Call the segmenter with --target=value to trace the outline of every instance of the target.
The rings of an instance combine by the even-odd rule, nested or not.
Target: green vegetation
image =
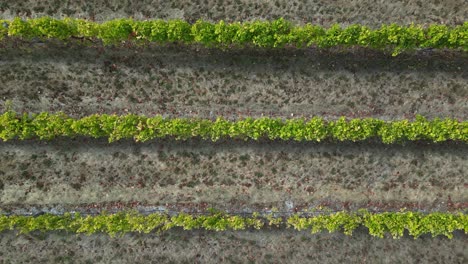
[[[186,140],[190,138],[197,137],[207,140],[217,141],[222,138],[251,139],[256,140],[260,139],[306,141],[314,141],[319,142],[324,140],[343,141],[359,141],[376,138],[387,144],[406,141],[423,140],[434,142],[441,142],[449,140],[468,142],[468,121],[459,122],[453,119],[440,119],[428,120],[420,116],[414,121],[403,120],[387,122],[382,120],[369,118],[347,120],[343,117],[335,121],[325,121],[321,118],[315,117],[309,120],[301,119],[283,119],[263,118],[256,119],[248,118],[233,121],[229,121],[219,117],[214,121],[206,119],[165,118],[161,116],[149,117],[130,114],[124,116],[97,114],[78,119],[71,118],[62,113],[51,114],[45,112],[30,115],[26,114],[20,115],[12,111],[8,111],[0,115],[0,137],[4,141],[17,138],[21,140],[35,138],[49,140],[59,136],[71,137],[78,136],[84,136],[96,138],[107,137],[110,142],[122,139],[132,139],[141,142],[159,138],[172,137],[178,140]]]
[[[129,232],[161,232],[178,226],[185,230],[202,229],[216,231],[254,229],[266,228],[270,226],[293,228],[297,230],[310,229],[312,233],[324,231],[334,232],[341,231],[348,235],[352,235],[353,230],[361,226],[367,227],[369,234],[382,238],[389,233],[394,239],[401,238],[406,230],[414,239],[424,234],[429,234],[433,236],[444,235],[452,239],[454,231],[461,230],[468,234],[468,218],[465,214],[437,213],[423,214],[415,212],[401,212],[373,213],[363,210],[356,213],[340,212],[307,217],[296,214],[286,219],[269,215],[262,217],[256,212],[250,217],[245,217],[225,214],[220,212],[213,212],[209,215],[194,216],[183,213],[173,216],[162,213],[156,213],[145,216],[135,213],[119,213],[110,215],[104,214],[96,216],[84,216],[69,213],[59,216],[47,214],[35,217],[27,216],[0,216],[0,232],[7,230],[19,230],[22,234],[37,230],[42,231],[62,230],[70,232],[91,234],[99,232],[107,233],[112,236]]]
[[[395,24],[383,25],[378,29],[373,29],[360,25],[354,25],[344,28],[336,24],[327,29],[316,25],[308,24],[301,26],[295,26],[283,19],[272,21],[237,22],[228,24],[224,22],[212,23],[200,20],[193,24],[180,20],[168,20],[137,21],[130,19],[120,19],[108,21],[100,24],[79,19],[66,18],[59,20],[48,17],[24,20],[17,18],[11,21],[7,20],[0,20],[0,39],[7,35],[29,39],[36,37],[41,38],[52,38],[64,40],[74,37],[96,38],[102,40],[106,44],[113,44],[130,40],[139,43],[155,42],[162,43],[172,42],[191,43],[199,43],[209,47],[223,47],[252,45],[257,47],[276,48],[291,45],[296,47],[313,46],[324,48],[339,46],[361,46],[384,50],[392,50],[394,56],[404,51],[419,48],[461,48],[468,51],[468,22],[456,27],[435,24],[424,28],[420,25],[400,26]]]

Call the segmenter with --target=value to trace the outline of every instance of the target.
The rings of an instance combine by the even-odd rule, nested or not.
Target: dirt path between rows
[[[468,236],[457,232],[452,240],[442,237],[433,238],[424,236],[416,240],[409,236],[398,240],[388,238],[382,239],[369,236],[364,229],[356,230],[352,237],[337,233],[329,234],[325,232],[313,235],[306,231],[300,232],[289,230],[264,229],[260,231],[244,231],[224,232],[190,231],[172,230],[162,235],[148,234],[150,235],[128,234],[122,237],[112,238],[103,234],[96,234],[92,236],[67,234],[61,232],[35,233],[17,236],[14,232],[4,232],[0,237],[0,258],[7,263],[250,263],[347,263],[466,263],[468,259],[466,248]]]
[[[128,141],[107,144],[104,140],[56,139],[50,142],[24,141],[0,142],[0,213],[33,214],[79,211],[90,213],[135,209],[145,212],[168,209],[177,211],[202,212],[211,207],[232,212],[268,211],[272,206],[287,213],[319,206],[340,210],[363,208],[374,210],[456,211],[468,209],[468,149],[465,144],[448,143],[428,145],[419,141],[403,145],[384,145],[374,142],[351,143],[229,142],[210,143],[197,140],[178,142],[167,140],[138,144]],[[468,53],[431,50],[423,50],[395,57],[366,49],[298,50],[275,50],[248,49],[225,51],[201,48],[197,46],[106,47],[88,42],[71,41],[67,43],[33,41],[28,43],[7,39],[0,42],[0,109],[10,99],[14,110],[21,112],[62,111],[74,117],[98,113],[136,114],[212,118],[219,115],[232,119],[248,116],[307,117],[319,115],[332,120],[340,116],[382,118],[388,120],[413,118],[416,113],[429,117],[449,117],[468,120]],[[457,231],[452,241],[442,237],[405,237],[400,240],[372,238],[362,227],[351,237],[338,234],[300,232],[267,228],[259,231],[212,232],[172,230],[162,234],[129,234],[115,239],[101,233],[90,236],[53,232],[18,235],[12,231],[0,233],[0,263],[266,263],[468,263],[468,236]],[[468,20],[463,0],[409,0],[387,1],[363,0],[177,0],[85,0],[69,1],[47,0],[13,1],[0,2],[0,18],[52,16],[60,18],[69,16],[100,21],[123,17],[172,19],[179,18],[193,22],[197,19],[240,21],[283,17],[297,24],[310,22],[328,27],[335,22],[344,25],[359,23],[375,28],[383,23],[416,24],[438,23],[458,25]]]
[[[102,140],[76,139],[61,139],[48,142],[5,142],[0,145],[0,178],[1,184],[0,199],[3,205],[37,205],[60,204],[65,205],[113,202],[138,202],[152,204],[203,203],[220,209],[251,208],[258,206],[275,206],[281,208],[320,203],[326,201],[347,202],[356,206],[370,202],[393,202],[427,204],[443,210],[450,203],[466,203],[468,195],[468,151],[464,144],[438,144],[410,143],[406,145],[380,145],[376,143],[325,143],[249,142],[233,141],[214,143],[198,140],[179,142],[169,140],[139,144],[128,141],[110,144]]]
[[[347,117],[374,117],[386,119],[413,118],[417,113],[429,117],[448,117],[468,119],[468,54],[459,52],[437,51],[422,51],[393,58],[389,55],[364,49],[319,51],[312,49],[301,50],[287,49],[272,51],[253,49],[246,49],[230,51],[178,46],[138,48],[119,48],[85,47],[74,42],[66,46],[57,43],[39,44],[22,44],[18,47],[9,42],[5,49],[1,49],[0,70],[0,107],[7,100],[12,100],[14,109],[18,111],[63,111],[73,116],[82,116],[97,113],[133,113],[150,115],[161,114],[168,116],[193,116],[211,118],[221,115],[230,118],[266,116],[290,117],[319,115],[328,118]]]
[[[310,22],[327,26],[336,23],[347,25],[354,23],[359,23],[374,27],[379,26],[382,22],[391,23],[408,24],[412,23],[421,24],[434,23],[453,24],[462,23],[467,20],[467,14],[463,7],[466,3],[462,0],[410,0],[388,1],[360,0],[255,0],[175,0],[171,1],[153,0],[82,0],[78,1],[36,0],[11,0],[0,3],[0,17],[11,18],[15,16],[30,17],[35,17],[47,15],[60,18],[64,16],[92,19],[103,21],[111,19],[131,17],[138,19],[158,18],[165,19],[183,19],[191,21],[201,18],[216,21],[220,20],[231,21],[263,19],[275,19],[282,17],[297,23]]]

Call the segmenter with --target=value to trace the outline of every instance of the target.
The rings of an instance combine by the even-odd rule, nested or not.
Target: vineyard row
[[[336,24],[327,29],[317,25],[308,24],[300,26],[294,25],[290,22],[283,19],[272,21],[261,21],[226,23],[222,21],[215,23],[200,20],[192,24],[182,20],[163,20],[137,21],[130,19],[118,19],[100,23],[71,18],[57,19],[46,17],[24,20],[17,18],[10,20],[0,20],[0,39],[6,36],[19,37],[27,39],[38,38],[51,38],[65,40],[72,38],[85,38],[102,40],[104,44],[113,44],[130,40],[139,43],[155,42],[160,43],[197,43],[209,47],[215,47],[226,48],[232,46],[242,47],[248,45],[259,47],[275,48],[287,46],[302,47],[316,46],[320,48],[325,48],[337,46],[361,46],[384,50],[392,50],[394,56],[404,51],[419,48],[461,48],[468,51],[468,22],[458,26],[452,27],[440,24],[435,24],[424,27],[420,25],[401,26],[396,24],[384,25],[377,29],[371,29],[362,25],[351,25],[345,28]]]
[[[385,121],[371,118],[347,120],[343,117],[334,121],[326,121],[318,116],[308,120],[299,118],[282,120],[278,118],[247,118],[231,121],[219,117],[215,120],[188,118],[164,118],[159,115],[152,117],[130,114],[124,116],[101,114],[96,114],[78,119],[72,118],[62,113],[19,114],[13,111],[6,111],[0,117],[0,138],[4,140],[17,139],[22,140],[36,138],[48,140],[61,136],[68,137],[83,136],[97,138],[107,137],[110,142],[122,139],[133,139],[139,143],[153,139],[169,137],[178,140],[186,140],[190,138],[198,138],[215,141],[228,138],[246,140],[250,139],[257,140],[261,139],[278,140],[311,141],[361,141],[376,138],[387,144],[407,141],[424,140],[432,142],[455,141],[468,142],[468,121],[458,121],[454,119],[438,119],[428,120],[420,115],[413,121],[404,120],[392,121]]]
[[[280,227],[293,228],[297,230],[309,230],[313,233],[321,232],[327,230],[331,232],[343,232],[347,235],[351,235],[356,228],[363,226],[367,228],[370,235],[382,238],[388,233],[394,238],[401,238],[407,229],[408,234],[416,238],[424,234],[429,234],[433,236],[444,235],[452,239],[454,231],[461,230],[468,234],[468,218],[467,214],[436,213],[424,214],[416,212],[398,212],[372,213],[362,210],[355,213],[339,212],[306,217],[296,214],[287,218],[276,217],[272,214],[260,216],[257,212],[248,217],[233,215],[227,215],[221,212],[213,212],[209,215],[201,215],[195,216],[183,213],[172,216],[164,213],[156,213],[148,215],[142,215],[135,212],[123,212],[115,214],[103,214],[96,216],[82,216],[77,213],[73,214],[67,213],[61,216],[48,214],[37,216],[0,216],[0,232],[7,230],[19,230],[22,234],[37,230],[45,232],[47,231],[60,230],[76,233],[84,233],[88,235],[99,232],[107,233],[112,236],[129,232],[138,232],[142,233],[159,232],[179,227],[185,230],[202,229],[216,231],[254,229],[259,229],[269,227]]]

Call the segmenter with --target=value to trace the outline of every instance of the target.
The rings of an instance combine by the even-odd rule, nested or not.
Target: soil
[[[62,215],[68,212],[84,215],[96,216],[104,213],[111,214],[122,212],[136,212],[143,215],[147,215],[155,213],[167,214],[172,216],[180,214],[182,212],[194,215],[211,215],[213,209],[218,210],[228,215],[250,216],[254,213],[258,213],[262,216],[267,217],[272,214],[276,217],[280,217],[285,219],[296,214],[306,217],[345,211],[350,212],[357,212],[362,209],[375,213],[409,211],[426,213],[437,212],[462,213],[468,213],[468,203],[454,203],[449,197],[447,201],[440,201],[432,203],[406,202],[381,202],[353,203],[349,201],[315,200],[311,203],[295,205],[288,201],[281,207],[267,207],[272,204],[257,204],[249,206],[236,207],[236,204],[225,204],[223,208],[214,208],[207,203],[146,204],[136,201],[127,203],[121,202],[93,203],[89,204],[42,204],[38,205],[20,204],[3,205],[0,209],[0,215],[10,216],[12,215],[33,216],[37,216],[45,214]]]
[[[391,120],[407,118],[412,119],[417,113],[430,118],[439,117],[449,117],[467,120],[468,114],[468,53],[440,51],[424,51],[392,57],[383,53],[364,49],[348,50],[321,50],[307,49],[258,50],[246,49],[226,51],[196,47],[167,46],[163,47],[131,48],[117,47],[105,49],[101,46],[87,47],[72,42],[65,46],[57,43],[29,44],[22,43],[1,49],[0,68],[0,105],[7,100],[13,101],[13,109],[21,112],[62,111],[73,116],[82,116],[97,113],[132,113],[149,115],[162,114],[166,116],[192,116],[210,118],[221,115],[228,118],[269,116],[290,117],[319,115],[326,118],[349,117],[373,117]]]
[[[461,263],[467,263],[468,253],[466,249],[468,242],[467,236],[457,232],[452,240],[442,237],[423,236],[416,240],[411,237],[404,237],[398,240],[387,238],[383,239],[371,237],[363,227],[350,236],[337,233],[325,233],[311,234],[306,231],[267,229],[259,231],[246,231],[220,232],[171,230],[161,235],[149,234],[127,234],[122,237],[112,238],[103,234],[95,234],[91,236],[68,234],[62,232],[34,233],[18,236],[13,232],[4,232],[0,237],[0,259],[4,264],[13,263],[312,263]]]
[[[317,201],[334,201],[361,204],[370,202],[406,202],[437,205],[441,206],[449,200],[456,203],[465,202],[468,196],[468,183],[466,175],[468,168],[468,150],[464,144],[447,143],[441,144],[409,143],[405,145],[385,145],[374,142],[346,143],[245,142],[233,141],[213,143],[209,141],[195,140],[184,142],[169,140],[145,143],[126,141],[109,144],[104,140],[78,139],[59,139],[48,142],[13,141],[0,144],[0,179],[3,185],[0,194],[2,205],[24,204],[29,205],[101,203],[106,202],[139,202],[152,204],[193,203],[206,203],[210,206],[223,209],[253,207],[258,204],[283,208],[287,204],[312,204]]]
[[[48,0],[13,0],[0,3],[0,17],[11,19],[15,16],[28,17],[51,16],[59,18],[65,16],[90,19],[101,21],[117,18],[133,17],[139,19],[159,18],[164,19],[184,19],[190,21],[194,21],[201,18],[207,20],[243,21],[247,20],[264,19],[273,20],[281,17],[299,23],[309,22],[326,26],[330,26],[334,23],[345,25],[356,23],[364,24],[373,27],[379,27],[382,23],[417,24],[439,23],[448,24],[460,24],[467,20],[467,11],[462,7],[466,5],[465,0],[400,0],[396,1],[354,0],[213,0],[178,0],[172,1],[150,0],[78,0],[70,1]]]
[[[384,145],[376,142],[344,143],[243,142],[233,141],[213,143],[196,140],[186,142],[163,140],[137,144],[128,140],[110,144],[103,140],[76,138],[49,141],[10,141],[0,143],[0,212],[20,214],[61,213],[72,210],[98,214],[103,209],[117,210],[136,209],[146,212],[162,209],[202,212],[211,207],[236,213],[267,211],[273,206],[287,213],[322,206],[336,210],[354,210],[358,208],[393,211],[404,207],[422,212],[468,210],[468,149],[465,144],[412,142],[402,145]],[[135,114],[213,118],[220,115],[232,119],[248,116],[307,117],[319,115],[331,120],[340,117],[372,117],[392,120],[405,118],[412,119],[417,113],[429,117],[449,117],[468,120],[468,56],[467,52],[440,50],[421,50],[392,57],[387,53],[360,48],[350,49],[234,49],[229,51],[177,45],[137,47],[130,44],[108,47],[85,40],[75,40],[65,43],[4,39],[0,44],[0,108],[11,100],[13,110],[21,112],[62,111],[74,117],[98,113]],[[456,232],[454,239],[424,236],[416,240],[408,236],[400,240],[373,238],[362,228],[351,237],[338,234],[298,232],[291,230],[266,229],[259,231],[214,232],[173,230],[161,235],[128,234],[118,239],[102,234],[88,236],[54,232],[19,235],[11,231],[0,234],[0,263],[217,263],[221,262],[300,263],[468,263],[468,235]],[[353,0],[225,0],[178,0],[174,1],[138,0],[97,0],[91,1],[27,0],[0,2],[0,18],[52,16],[57,17],[69,16],[101,21],[122,17],[175,19],[180,18],[193,22],[197,19],[240,21],[283,17],[297,24],[310,22],[328,27],[333,23],[344,25],[359,23],[375,28],[383,23],[416,24],[440,23],[458,25],[468,20],[463,0],[401,0],[397,1]]]

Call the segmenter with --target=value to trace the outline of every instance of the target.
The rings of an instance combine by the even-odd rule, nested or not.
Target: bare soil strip
[[[466,248],[468,236],[456,232],[452,241],[443,237],[432,238],[424,236],[416,240],[411,237],[404,237],[398,240],[387,238],[383,239],[371,237],[362,229],[349,236],[337,233],[326,233],[312,234],[305,232],[271,229],[273,230],[221,232],[171,230],[161,235],[151,234],[127,234],[122,237],[112,238],[105,234],[83,235],[68,234],[61,232],[35,233],[17,236],[15,232],[4,232],[0,237],[0,258],[6,263],[150,263],[246,263],[250,262],[261,263],[305,263],[309,262],[328,263],[466,263],[468,259]]]
[[[0,49],[0,106],[8,100],[12,100],[14,110],[31,112],[48,111],[62,111],[76,117],[97,113],[138,114],[213,118],[220,115],[230,118],[267,116],[290,117],[321,115],[326,118],[349,117],[375,117],[389,120],[413,118],[417,113],[431,118],[438,117],[468,119],[468,54],[460,52],[436,51],[421,51],[396,57],[365,49],[347,50],[298,50],[284,49],[275,51],[248,49],[228,51],[180,46],[137,48],[119,48],[85,47],[76,43],[62,44],[50,42],[46,44],[6,43],[5,49]]]
[[[129,141],[107,144],[104,140],[61,139],[48,142],[0,142],[0,213],[60,213],[73,210],[95,213],[130,209],[147,210],[163,209],[201,212],[210,207],[237,212],[245,212],[275,207],[287,213],[322,205],[337,210],[364,208],[389,211],[404,207],[409,210],[440,211],[466,210],[468,194],[468,149],[465,145],[412,143],[404,145],[384,145],[373,142],[354,143],[226,142],[212,143],[195,140],[187,142],[162,141],[137,144]],[[53,42],[23,42],[0,41],[0,108],[8,100],[13,101],[13,109],[20,112],[62,111],[74,117],[98,113],[137,114],[212,118],[221,115],[231,119],[248,116],[307,117],[318,115],[332,119],[339,116],[380,118],[388,120],[411,118],[417,113],[429,117],[451,117],[466,120],[468,116],[468,56],[464,53],[425,50],[393,57],[365,49],[344,50],[240,50],[224,51],[178,46],[140,48],[128,47],[85,47],[72,41],[65,44]],[[0,263],[216,263],[225,262],[296,263],[468,263],[468,236],[457,232],[452,240],[441,237],[403,238],[399,240],[373,238],[360,229],[351,237],[338,233],[311,234],[289,230],[268,229],[259,231],[212,232],[172,230],[163,234],[129,234],[115,239],[103,234],[88,236],[54,232],[19,235],[12,231],[0,233]],[[439,23],[457,25],[468,19],[463,0],[404,0],[400,1],[346,0],[187,0],[165,1],[156,0],[20,1],[0,2],[0,18],[52,16],[59,18],[69,16],[101,21],[126,17],[138,19],[183,19],[193,22],[197,19],[236,21],[285,18],[299,24],[310,21],[327,27],[336,22],[345,26],[356,22],[377,28],[383,23],[416,24]]]
[[[69,16],[103,21],[116,18],[133,17],[137,19],[159,18],[164,19],[178,18],[193,21],[200,18],[216,21],[220,20],[231,21],[263,19],[275,19],[282,17],[299,23],[308,22],[329,26],[336,22],[345,25],[360,23],[373,27],[379,26],[382,22],[405,24],[415,23],[420,24],[434,23],[455,24],[464,22],[467,18],[466,10],[462,7],[467,4],[462,0],[428,0],[424,1],[416,0],[388,1],[358,0],[340,0],[336,1],[322,0],[185,0],[166,1],[156,0],[118,0],[108,1],[104,0],[68,1],[45,0],[41,1],[33,0],[13,0],[0,3],[0,17],[11,18],[15,16],[34,17],[47,15],[57,17]]]
[[[317,200],[307,204],[294,205],[287,200],[283,206],[279,208],[270,204],[257,204],[246,207],[236,207],[236,205],[230,205],[222,209],[216,208],[207,203],[145,204],[137,201],[131,202],[117,202],[82,204],[50,204],[30,205],[16,204],[4,205],[0,207],[0,215],[12,216],[10,215],[37,216],[45,214],[60,215],[67,213],[79,213],[82,215],[98,215],[103,213],[110,214],[122,212],[137,212],[140,214],[147,215],[155,213],[162,213],[172,215],[177,215],[182,212],[194,215],[211,215],[213,209],[218,210],[229,215],[251,216],[254,212],[263,215],[269,215],[273,213],[275,217],[289,217],[295,214],[300,214],[306,216],[310,216],[345,211],[357,211],[361,209],[365,209],[372,213],[394,212],[398,212],[402,210],[427,213],[436,212],[468,213],[468,202],[460,203],[455,203],[449,199],[446,201],[439,201],[431,204],[427,203],[411,202],[377,202],[369,201],[365,203],[353,203],[349,201],[334,201],[327,199]]]
[[[360,205],[370,202],[387,203],[391,202],[429,204],[443,210],[450,203],[465,203],[468,195],[467,167],[468,150],[464,144],[438,144],[410,143],[406,145],[384,145],[373,142],[355,143],[324,143],[258,142],[231,141],[215,143],[198,140],[179,142],[169,140],[139,144],[129,141],[108,144],[103,140],[73,139],[61,139],[49,142],[13,141],[0,144],[0,199],[3,205],[39,205],[60,204],[65,205],[113,202],[138,202],[150,204],[205,203],[212,207],[230,210],[234,208],[252,208],[259,206],[292,207],[330,201]]]

